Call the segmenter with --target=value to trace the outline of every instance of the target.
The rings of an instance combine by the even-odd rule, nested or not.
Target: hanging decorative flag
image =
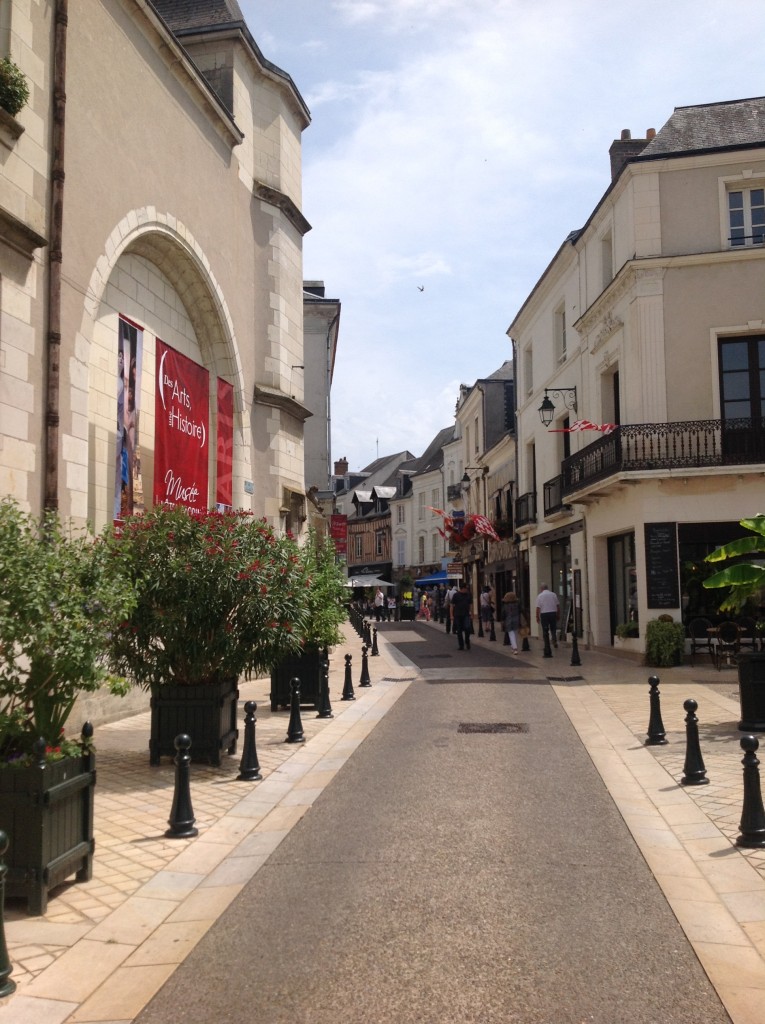
[[[496,532],[490,521],[485,516],[479,515],[475,515],[471,517],[475,528],[475,532],[487,536],[492,540],[499,541],[500,537]]]
[[[588,430],[598,431],[607,434],[615,430],[618,424],[610,423],[597,424],[587,420],[577,420],[568,428],[563,428],[550,430],[549,432],[561,432],[570,433]]]

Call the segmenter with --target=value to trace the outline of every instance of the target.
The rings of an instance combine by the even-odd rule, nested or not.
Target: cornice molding
[[[32,259],[35,250],[48,244],[47,239],[32,228],[25,222],[0,205],[0,240],[19,253],[27,258]]]
[[[289,395],[277,389],[263,385],[255,384],[253,399],[255,404],[264,405],[279,409],[286,412],[294,418],[304,423],[313,414],[309,409]]]
[[[287,195],[278,190],[259,181],[255,180],[253,186],[253,196],[275,207],[281,211],[298,231],[303,236],[311,230],[311,226],[297,206]]]

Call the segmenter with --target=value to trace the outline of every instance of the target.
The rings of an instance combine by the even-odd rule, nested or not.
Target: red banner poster
[[[216,505],[231,507],[233,502],[233,385],[218,377],[217,382],[217,459],[216,482]]]
[[[156,364],[154,502],[178,504],[202,511],[208,508],[208,452],[209,378],[208,371],[157,339]]]
[[[330,516],[330,537],[334,543],[337,555],[347,555],[347,515],[334,514]]]

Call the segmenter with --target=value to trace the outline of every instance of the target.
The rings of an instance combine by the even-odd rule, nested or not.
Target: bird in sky
[[[424,286],[417,286],[419,291],[422,292],[424,291]]]

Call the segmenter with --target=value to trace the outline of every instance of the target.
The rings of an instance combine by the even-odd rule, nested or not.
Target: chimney
[[[334,476],[345,476],[348,472],[348,462],[347,457],[343,457],[342,459],[335,461],[334,468]]]
[[[646,138],[632,140],[630,129],[623,129],[619,140],[614,141],[609,150],[612,182],[616,180],[628,161],[638,156],[654,137],[656,133],[654,129],[649,129],[646,134]]]

